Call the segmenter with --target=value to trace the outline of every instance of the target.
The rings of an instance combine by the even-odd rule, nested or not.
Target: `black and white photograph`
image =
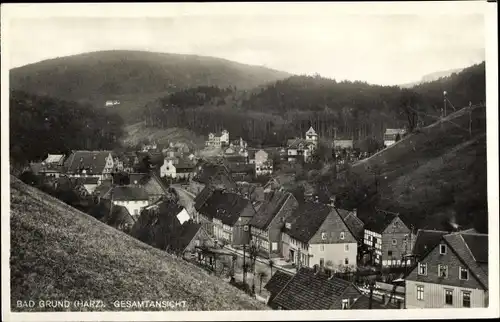
[[[385,319],[395,318],[498,317],[498,74],[496,2],[476,1],[445,2],[259,3],[180,3],[2,4],[2,316],[8,321],[132,320]]]

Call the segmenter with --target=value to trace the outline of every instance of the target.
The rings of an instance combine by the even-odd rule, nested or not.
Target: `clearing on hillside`
[[[28,186],[11,175],[11,213],[10,217],[11,243],[10,265],[11,271],[11,311],[114,311],[197,310],[265,310],[265,306],[229,284],[197,267],[163,251],[155,249],[95,219],[32,187]],[[185,307],[180,306],[161,308],[148,306],[144,308],[134,306],[116,307],[114,301],[144,301],[185,301]],[[102,300],[105,307],[90,308],[74,305],[75,301],[86,301],[90,299]],[[71,306],[57,308],[41,307],[38,301],[56,301],[68,300]],[[16,304],[20,301],[31,301],[36,303],[33,308],[18,308]]]

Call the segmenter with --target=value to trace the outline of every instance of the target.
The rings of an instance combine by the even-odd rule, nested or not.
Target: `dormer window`
[[[349,299],[343,299],[342,302],[342,309],[348,309],[349,305]]]
[[[341,240],[345,239],[345,234],[346,233],[342,232],[340,234],[340,239],[343,239]]]
[[[445,244],[441,244],[440,247],[440,254],[442,255],[446,254],[447,250],[447,246]]]
[[[322,240],[326,240],[327,234],[324,232],[321,233],[321,238]]]

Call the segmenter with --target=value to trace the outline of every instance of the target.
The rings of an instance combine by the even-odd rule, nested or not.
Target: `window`
[[[388,256],[391,257],[392,257],[392,252],[390,249],[388,252]]]
[[[326,238],[327,234],[323,232],[322,231],[321,236],[322,240],[326,240]]]
[[[320,251],[324,251],[324,245],[320,245]]]
[[[417,286],[417,300],[424,300],[424,286]]]
[[[248,231],[249,229],[248,225],[245,225],[244,227],[244,231]]]
[[[445,244],[441,244],[440,247],[440,254],[444,255],[445,253],[446,255],[447,249],[447,248]]]
[[[370,235],[368,235],[368,241],[372,242],[370,241],[372,241],[372,236]]]
[[[349,251],[349,244],[345,244],[344,248],[346,253],[347,252]]]
[[[278,250],[278,243],[276,242],[272,242],[271,246],[272,244],[272,250]]]
[[[392,239],[392,245],[397,245],[397,240],[396,239]]]
[[[349,305],[349,299],[343,299],[342,302],[342,309],[348,309]]]
[[[344,240],[343,239],[345,238],[345,234],[346,233],[342,232],[340,234],[340,239]]]
[[[445,303],[448,305],[453,305],[453,290],[447,290],[449,289],[445,290]]]
[[[468,292],[462,291],[463,308],[464,307],[470,308],[471,307],[470,296],[470,292]]]
[[[444,265],[438,265],[438,276],[442,278],[447,278],[448,276],[448,266]]]
[[[345,265],[349,265],[349,259],[347,258],[346,257],[344,261]]]
[[[459,279],[462,280],[468,280],[468,270],[466,268],[460,267],[459,270]]]
[[[427,275],[427,264],[425,263],[419,263],[418,266],[418,275]]]

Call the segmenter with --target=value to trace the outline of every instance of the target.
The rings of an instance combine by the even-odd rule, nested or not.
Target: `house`
[[[322,267],[327,267],[331,270],[339,270],[348,267],[351,269],[355,269],[357,262],[357,241],[347,226],[334,208],[317,202],[306,202],[297,208],[289,218],[285,220],[285,227],[282,233],[282,256],[300,267],[305,266],[312,267],[315,265]]]
[[[237,191],[237,186],[235,182],[232,178],[227,168],[223,166],[214,164],[203,164],[205,165],[199,166],[190,182],[190,191],[195,194],[201,192],[206,185],[211,185],[218,188],[224,189],[227,191]]]
[[[386,129],[385,133],[384,134],[384,146],[387,147],[395,143],[401,139],[405,134],[406,136],[406,129],[403,129],[400,128],[396,129]]]
[[[366,219],[364,233],[364,244],[371,250],[372,256],[372,260],[375,265],[390,266],[408,265],[412,263],[407,257],[411,254],[412,248],[412,242],[414,239],[413,233],[405,223],[402,216],[398,213],[394,213],[381,210],[377,210]]]
[[[242,221],[248,221],[247,218],[243,219],[241,218],[251,216],[254,214],[251,202],[238,194],[219,190],[214,190],[207,199],[197,210],[202,222],[211,224],[212,230],[209,225],[204,225],[208,230],[210,234],[220,241],[234,245],[240,245],[244,243],[248,240],[250,235],[248,224],[242,224]]]
[[[255,168],[255,172],[256,176],[267,175],[272,174],[273,170],[273,160],[269,160],[269,154],[264,150],[260,150],[255,153],[254,158]]]
[[[299,138],[289,139],[287,142],[287,157],[289,162],[293,162],[298,160],[302,160],[307,163],[310,159],[312,154],[316,147],[316,143]]]
[[[322,271],[318,268],[312,269],[313,268],[302,267],[285,285],[281,291],[269,302],[269,306],[275,309],[282,310],[336,310],[347,309],[362,295],[359,289],[353,284],[343,279],[337,278],[330,274]]]
[[[313,143],[316,147],[318,143],[318,135],[315,130],[314,130],[312,126],[311,126],[307,132],[306,130],[306,141],[309,142]]]
[[[95,177],[78,177],[76,178],[70,178],[71,181],[73,186],[77,189],[80,189],[77,187],[82,187],[85,195],[92,195],[96,189],[100,182],[99,183],[99,178]]]
[[[112,106],[120,105],[120,101],[116,100],[107,100],[105,103],[105,107],[114,107]]]
[[[180,255],[184,255],[188,252],[195,252],[195,247],[210,241],[207,233],[202,229],[200,224],[195,223],[191,220],[185,218],[186,211],[185,208],[172,201],[160,201],[145,208],[132,228],[130,234],[143,242],[156,248]]]
[[[294,196],[290,193],[277,191],[269,195],[267,199],[263,201],[258,210],[249,223],[252,237],[252,242],[257,245],[262,256],[269,258],[277,257],[281,257],[282,252],[281,237],[281,232],[284,227],[284,221],[291,216],[294,210],[298,207],[298,203]]]
[[[405,280],[405,293],[406,308],[410,309],[415,308],[483,308],[488,306],[488,235],[484,234],[458,232],[444,235],[438,244],[428,251],[426,255],[419,260],[418,264],[408,275]]]
[[[273,301],[273,300],[293,277],[293,275],[280,270],[276,270],[264,287],[269,293],[269,295],[266,301],[267,304]]]
[[[350,211],[343,209],[337,208],[335,207],[336,212],[337,212],[344,222],[353,236],[355,237],[359,244],[363,245],[364,233],[364,224],[361,219],[357,217],[357,208]]]
[[[412,256],[415,262],[417,262],[424,258],[426,254],[436,247],[441,241],[443,236],[449,233],[449,232],[444,231],[419,229],[416,234],[412,249]]]
[[[142,187],[132,186],[114,186],[101,198],[106,199],[110,199],[113,203],[113,205],[117,205],[124,206],[134,218],[138,217],[140,213],[143,208],[149,205],[149,197],[146,191]]]
[[[97,177],[102,180],[108,178],[110,178],[114,168],[114,163],[112,155],[110,151],[74,151],[67,159],[64,164],[67,176],[72,177]]]
[[[231,148],[235,148],[235,149],[239,148],[238,150],[242,148],[242,149],[246,149],[247,147],[247,142],[243,140],[244,139],[240,137],[238,140],[232,140],[229,145]]]
[[[214,133],[209,133],[208,138],[205,145],[209,147],[220,147],[224,145],[229,145],[229,132],[226,130],[222,130],[222,132]]]
[[[45,177],[50,177],[59,178],[64,172],[64,170],[62,166],[56,163],[51,163],[40,162],[36,163],[30,163],[30,169],[33,174]]]
[[[348,308],[351,310],[365,310],[376,309],[374,310],[381,309],[404,309],[404,302],[399,300],[395,303],[378,298],[374,297],[370,298],[370,297],[366,295],[362,295],[362,296],[355,300],[353,304]]]
[[[354,145],[353,146],[353,141],[352,139],[342,138],[335,138],[333,141],[333,148],[336,149],[353,149]]]
[[[64,163],[64,155],[62,154],[48,154],[47,158],[42,163],[49,164],[62,166]]]
[[[129,173],[129,185],[134,186],[141,187],[145,190],[148,195],[150,203],[153,203],[166,196],[168,197],[170,194],[168,191],[168,187],[160,178],[157,174],[157,171],[152,171],[149,173]]]
[[[175,163],[171,160],[165,159],[163,164],[160,168],[160,177],[164,177],[184,179],[189,179],[194,176],[195,168],[195,164],[189,160],[184,158],[179,160]]]
[[[253,166],[248,164],[247,164],[228,163],[227,168],[232,178],[235,180],[245,181],[254,176],[254,172],[255,170]]]

